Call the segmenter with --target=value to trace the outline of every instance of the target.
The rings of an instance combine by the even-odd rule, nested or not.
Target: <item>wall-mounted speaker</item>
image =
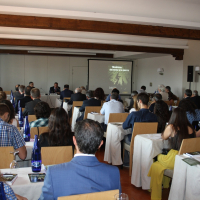
[[[188,66],[187,78],[187,82],[193,82],[193,66]]]

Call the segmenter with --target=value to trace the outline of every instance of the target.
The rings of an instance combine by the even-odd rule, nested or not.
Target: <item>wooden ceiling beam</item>
[[[200,30],[186,29],[182,28],[164,27],[160,26],[144,25],[135,24],[119,23],[112,22],[94,21],[87,20],[69,19],[62,18],[42,17],[30,16],[10,15],[0,14],[0,26],[9,27],[33,28],[42,29],[62,30],[79,31],[95,32],[104,33],[123,34],[144,36],[163,37],[170,38],[185,39],[200,40]]]
[[[8,39],[0,38],[0,45],[19,46],[25,46],[44,47],[64,48],[81,49],[100,50],[115,51],[119,51],[138,52],[153,53],[168,54],[173,55],[177,60],[181,60],[183,59],[184,49],[163,48],[155,47],[134,46],[124,45],[115,45],[107,44],[91,43],[71,42],[64,42],[52,41],[32,40],[10,39]]]
[[[92,55],[86,54],[82,55],[80,54],[76,54],[76,52],[73,53],[75,54],[69,54],[49,53],[51,52],[47,53],[42,53],[30,52],[27,50],[15,50],[1,49],[0,52],[0,54],[15,54],[28,55],[26,54],[31,55],[39,55],[54,56],[58,56],[75,57],[87,57],[104,58],[113,58],[113,54],[96,53],[96,55]]]

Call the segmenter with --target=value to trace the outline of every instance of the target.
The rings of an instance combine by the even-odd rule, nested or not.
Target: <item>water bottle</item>
[[[20,99],[18,102],[18,111],[19,111],[21,107],[20,104]]]
[[[170,104],[169,111],[172,111],[172,106]]]
[[[41,153],[39,144],[38,140],[38,137],[39,136],[35,135],[35,139],[33,148],[32,153],[32,157],[31,161],[32,169],[33,172],[40,172],[41,170]]]
[[[30,141],[30,128],[28,120],[28,116],[25,117],[24,130],[24,139],[26,142]]]
[[[20,108],[18,114],[19,126],[22,127],[23,127],[24,123],[22,111],[22,108]]]
[[[13,93],[11,89],[10,100],[10,102],[13,103],[14,99]]]

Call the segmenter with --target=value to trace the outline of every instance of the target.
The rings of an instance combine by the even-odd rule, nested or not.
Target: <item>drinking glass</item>
[[[114,197],[115,200],[129,200],[128,195],[124,193],[118,193],[120,194],[116,194]]]
[[[175,105],[176,107],[177,101],[177,100],[174,100]]]
[[[14,159],[10,164],[10,169],[18,168],[18,165],[16,159],[16,155],[20,152],[18,151],[13,151],[15,152],[11,152],[9,153],[14,154]]]

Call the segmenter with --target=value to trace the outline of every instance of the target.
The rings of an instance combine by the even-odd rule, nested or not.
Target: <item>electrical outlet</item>
[[[149,85],[150,85],[151,88],[152,86],[152,82],[151,81]]]

